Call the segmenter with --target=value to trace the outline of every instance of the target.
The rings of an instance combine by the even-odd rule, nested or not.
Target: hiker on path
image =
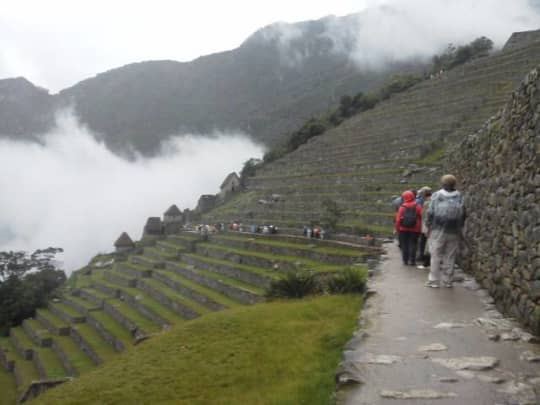
[[[416,265],[416,254],[418,238],[421,231],[421,225],[422,207],[416,203],[414,193],[407,189],[402,195],[403,203],[398,210],[394,220],[395,230],[398,234],[399,245],[401,246],[402,257],[404,265]]]
[[[462,196],[460,192],[456,190],[457,181],[455,176],[448,174],[441,177],[441,189],[432,195],[431,202],[426,212],[427,216],[426,221],[429,233],[428,241],[431,254],[431,268],[426,286],[431,287],[452,287],[455,261],[462,235],[462,231],[466,215]]]
[[[429,208],[432,193],[432,189],[428,186],[424,186],[419,190],[418,195],[422,202],[423,211],[421,233],[419,237],[419,244],[417,260],[422,263],[417,267],[421,270],[430,266],[430,254],[429,250],[427,246],[428,230],[427,223],[427,215],[425,214]]]

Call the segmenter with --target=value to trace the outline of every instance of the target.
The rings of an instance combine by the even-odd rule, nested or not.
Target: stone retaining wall
[[[78,372],[74,366],[73,366],[68,357],[60,346],[53,340],[51,346],[52,351],[53,351],[62,364],[62,365],[70,377],[71,376],[78,376]]]
[[[226,308],[225,306],[196,291],[191,289],[159,272],[154,272],[152,277],[157,280],[163,283],[173,289],[180,292],[183,295],[213,310],[218,310]]]
[[[15,362],[12,360],[8,360],[8,359],[5,354],[4,349],[0,348],[0,365],[8,372],[12,372],[14,367]]]
[[[25,348],[24,346],[15,335],[10,332],[9,338],[11,342],[19,354],[26,360],[32,360],[33,355],[34,353],[33,349],[29,348]]]
[[[142,270],[130,265],[129,261],[124,263],[117,263],[115,267],[116,270],[130,275],[133,276],[133,275],[138,278],[147,278],[151,277],[152,273],[152,270]]]
[[[47,374],[46,369],[40,357],[38,352],[34,352],[33,354],[32,361],[35,366],[38,373],[39,378],[41,379],[45,379],[47,378]]]
[[[227,264],[218,263],[202,260],[194,256],[189,256],[187,255],[182,258],[186,263],[217,273],[237,279],[249,284],[252,284],[262,288],[268,288],[272,280],[270,277],[231,266]],[[234,255],[227,256],[227,259],[231,261],[235,261]],[[199,253],[204,255],[204,251]],[[237,262],[242,260],[238,258]]]
[[[70,326],[58,327],[52,323],[38,312],[36,314],[36,320],[43,324],[49,331],[55,334],[63,336],[69,336]]]
[[[104,278],[109,281],[129,288],[134,288],[136,285],[136,280],[133,278],[128,278],[120,277],[111,273],[107,272],[104,273]]]
[[[26,333],[36,345],[43,347],[50,347],[52,342],[52,341],[51,337],[43,337],[41,336],[32,328],[27,320],[23,320],[22,327]]]
[[[170,326],[170,323],[152,310],[147,307],[138,301],[137,297],[121,292],[120,298],[126,302],[129,305],[136,310],[141,314],[162,327],[163,328]]]
[[[86,353],[94,363],[94,364],[99,365],[103,362],[101,358],[95,352],[91,346],[84,338],[76,329],[72,328],[70,331],[70,335],[74,341],[84,353]]]
[[[215,279],[192,271],[187,268],[175,264],[171,262],[167,262],[167,268],[180,274],[188,279],[201,284],[240,302],[251,304],[264,300],[262,297],[245,290],[230,286]]]
[[[191,319],[195,318],[199,316],[199,314],[181,303],[172,299],[158,290],[141,280],[139,280],[138,284],[138,288],[147,293],[153,298],[157,301],[170,308],[179,314],[183,317],[187,319]]]
[[[78,290],[77,295],[78,293],[78,296],[90,302],[94,303],[97,307],[102,308],[104,300],[95,296],[89,292],[85,290]]]
[[[14,364],[13,373],[16,383],[17,386],[20,387],[24,385],[24,376],[22,372],[19,368],[16,363]]]
[[[18,399],[17,403],[22,403],[26,401],[36,397],[50,388],[54,387],[58,385],[71,380],[71,378],[67,378],[51,379],[47,380],[37,381],[33,381],[25,390]]]
[[[105,294],[111,295],[112,297],[119,298],[120,296],[120,291],[116,288],[111,287],[101,283],[94,281],[92,281],[92,287],[101,292]]]
[[[130,332],[131,335],[138,340],[144,338],[146,335],[146,333],[140,329],[135,323],[125,316],[112,305],[106,302],[105,301],[103,308],[104,312],[111,316],[114,319],[121,325]]]
[[[87,312],[86,318],[86,322],[95,330],[96,330],[101,337],[114,348],[115,351],[120,352],[125,350],[124,344],[109,331],[96,319],[89,313]]]
[[[82,323],[85,321],[85,317],[81,315],[82,316],[72,316],[66,313],[59,308],[51,305],[48,308],[50,312],[56,315],[68,323]]]
[[[480,131],[464,140],[449,156],[449,170],[457,175],[466,199],[468,218],[466,222],[465,237],[468,248],[462,259],[465,270],[474,274],[495,299],[498,308],[509,315],[517,318],[535,333],[540,335],[540,118],[540,76],[538,67],[527,75],[519,89],[513,93],[503,110],[489,121]]]

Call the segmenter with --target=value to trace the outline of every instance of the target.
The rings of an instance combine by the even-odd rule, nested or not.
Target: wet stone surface
[[[462,404],[473,405],[496,404],[539,404],[540,382],[540,349],[536,337],[524,330],[512,319],[507,318],[496,309],[493,299],[469,276],[463,275],[453,289],[430,289],[423,286],[427,277],[427,271],[401,265],[397,247],[387,244],[389,255],[370,282],[378,292],[367,301],[362,312],[360,332],[349,342],[336,377],[340,388],[337,395],[338,403],[347,405],[398,404]]]

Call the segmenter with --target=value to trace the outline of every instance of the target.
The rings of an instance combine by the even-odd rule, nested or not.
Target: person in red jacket
[[[416,265],[415,256],[419,236],[421,232],[421,227],[422,209],[421,205],[416,203],[414,193],[408,190],[402,193],[403,202],[396,214],[394,221],[395,230],[398,234],[399,241],[401,248],[403,261],[404,265]]]

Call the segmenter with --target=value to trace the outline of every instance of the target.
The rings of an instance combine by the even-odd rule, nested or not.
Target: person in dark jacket
[[[408,190],[403,192],[402,196],[403,202],[396,214],[394,221],[395,230],[398,234],[399,243],[401,247],[402,257],[404,265],[416,265],[416,257],[417,244],[421,229],[422,207],[416,203],[414,193]],[[413,216],[411,225],[408,223],[411,213]]]

